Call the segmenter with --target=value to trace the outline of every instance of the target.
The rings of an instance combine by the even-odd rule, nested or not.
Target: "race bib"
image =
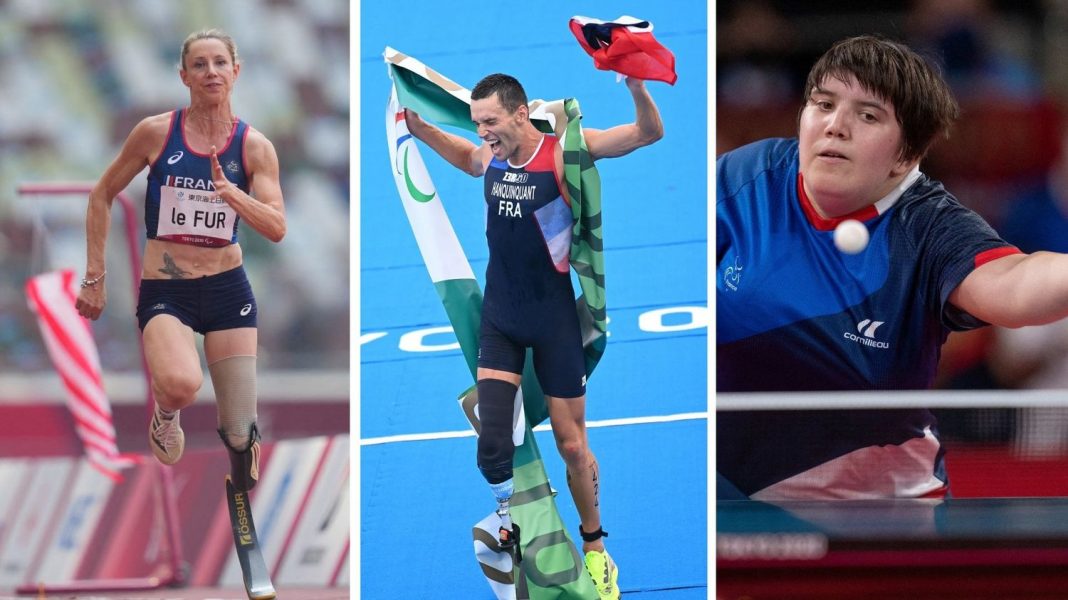
[[[217,247],[230,245],[237,217],[235,210],[212,191],[173,187],[164,185],[160,187],[160,210],[156,238],[199,246]]]

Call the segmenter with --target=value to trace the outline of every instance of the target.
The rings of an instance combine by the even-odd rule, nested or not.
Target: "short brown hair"
[[[185,59],[188,53],[190,45],[194,42],[205,39],[217,39],[223,42],[228,49],[233,65],[239,64],[236,45],[232,37],[220,29],[213,28],[197,31],[189,34],[182,44],[179,65],[179,69],[185,69]]]
[[[862,87],[892,104],[903,133],[901,157],[907,160],[923,158],[938,135],[948,136],[950,126],[959,115],[959,107],[941,73],[921,56],[905,45],[880,36],[869,35],[850,38],[837,42],[817,60],[810,71],[805,86],[805,102],[807,103],[812,92],[829,77],[844,81],[852,74]]]
[[[501,104],[509,113],[513,113],[521,106],[526,106],[528,102],[524,89],[517,79],[506,74],[496,73],[487,76],[480,80],[473,89],[471,95],[472,100],[487,98],[496,93]]]

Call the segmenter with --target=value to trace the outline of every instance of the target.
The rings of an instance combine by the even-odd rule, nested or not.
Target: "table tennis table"
[[[895,598],[959,598],[963,599],[1068,598],[1068,498],[957,498],[942,500],[795,501],[770,503],[746,500],[718,500],[716,521],[717,591],[718,599]]]

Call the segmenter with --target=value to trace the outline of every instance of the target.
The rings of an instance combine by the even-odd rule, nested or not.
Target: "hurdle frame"
[[[178,522],[177,495],[171,470],[161,465],[156,465],[163,504],[163,513],[169,562],[165,567],[168,572],[160,576],[83,580],[74,580],[64,583],[49,583],[25,584],[16,588],[17,594],[75,593],[80,592],[152,590],[167,587],[182,587],[187,584],[188,572],[184,559]],[[136,208],[123,190],[115,196],[114,200],[118,200],[124,219],[124,228],[135,306],[138,298],[142,267],[138,241]],[[95,182],[77,182],[31,183],[20,184],[17,188],[17,196],[86,196],[95,187]],[[150,419],[155,402],[147,360],[144,350],[143,340],[139,335],[138,339],[142,370],[145,381],[146,408]]]

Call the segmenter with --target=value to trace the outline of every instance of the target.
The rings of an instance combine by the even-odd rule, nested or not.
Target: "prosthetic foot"
[[[260,438],[256,424],[252,423],[247,443],[240,448],[235,448],[230,444],[224,431],[218,431],[228,451],[231,467],[231,479],[234,487],[237,491],[244,492],[250,491],[256,484],[259,478],[259,470]]]
[[[521,561],[520,540],[520,530],[518,525],[512,522],[510,514],[510,500],[513,493],[513,480],[510,478],[502,482],[490,485],[497,501],[497,508],[496,513],[501,521],[498,541],[501,549],[513,553],[515,563],[517,564]]]
[[[499,544],[502,550],[514,553],[514,562],[518,564],[522,560],[520,542],[520,530],[519,525],[511,521],[509,501],[507,499],[503,501],[498,501],[497,515],[501,518],[501,525],[499,529]]]

